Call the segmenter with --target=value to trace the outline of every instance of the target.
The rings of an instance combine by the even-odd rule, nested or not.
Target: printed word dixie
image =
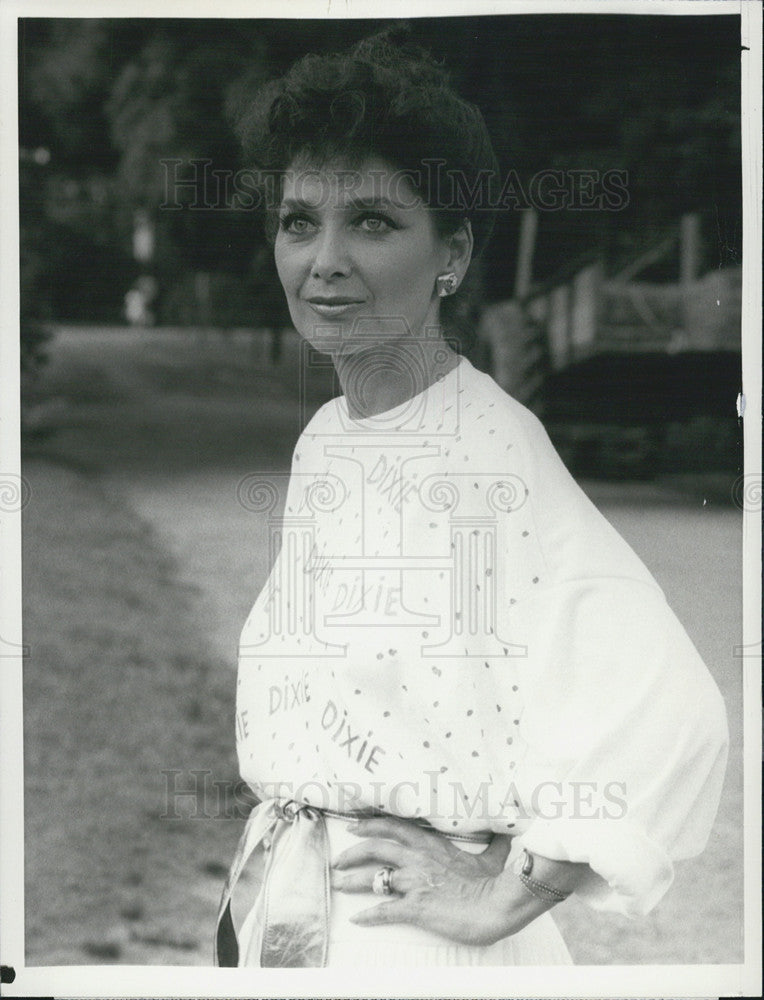
[[[379,755],[384,754],[384,749],[377,745],[370,745],[371,730],[362,741],[360,734],[352,734],[345,710],[341,713],[333,701],[328,700],[324,709],[321,720],[322,729],[332,732],[331,739],[342,748],[346,748],[349,758],[361,763],[368,772],[373,773],[379,762]]]
[[[269,689],[269,715],[279,712],[289,711],[310,701],[310,697],[307,674],[305,674],[295,683],[286,675],[283,685],[272,685]]]

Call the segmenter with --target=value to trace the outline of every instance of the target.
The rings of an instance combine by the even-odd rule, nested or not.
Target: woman
[[[469,267],[490,236],[492,218],[480,196],[480,183],[499,174],[480,112],[457,97],[432,59],[388,31],[367,40],[345,56],[307,57],[262,92],[240,125],[249,158],[278,182],[269,222],[278,272],[295,327],[312,350],[331,357],[344,392],[312,417],[294,451],[279,555],[241,634],[236,724],[241,772],[261,800],[249,820],[222,899],[216,944],[219,964],[278,966],[353,965],[563,964],[571,958],[548,912],[574,891],[594,907],[637,916],[654,907],[672,881],[672,860],[701,852],[716,811],[726,759],[726,718],[718,690],[650,573],[572,481],[536,418],[454,350],[452,338]]]

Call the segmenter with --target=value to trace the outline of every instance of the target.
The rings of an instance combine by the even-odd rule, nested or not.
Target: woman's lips
[[[348,300],[340,300],[334,301],[330,300],[318,301],[308,301],[309,306],[320,315],[327,317],[335,317],[351,311],[364,304],[362,301]]]

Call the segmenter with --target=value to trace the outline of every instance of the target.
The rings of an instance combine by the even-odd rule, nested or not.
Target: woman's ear
[[[447,270],[456,273],[461,281],[470,264],[474,243],[470,220],[465,218],[457,229],[447,240],[449,251],[448,260],[446,266]]]

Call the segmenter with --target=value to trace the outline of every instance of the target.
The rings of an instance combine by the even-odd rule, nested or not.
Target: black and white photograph
[[[623,3],[324,5],[30,3],[4,4],[0,489],[2,740],[2,996],[727,996],[754,994],[761,975],[761,5],[638,0]]]

